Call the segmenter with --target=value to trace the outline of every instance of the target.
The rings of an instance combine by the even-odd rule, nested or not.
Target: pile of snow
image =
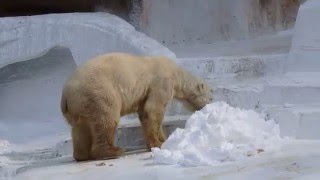
[[[238,108],[234,108],[223,102],[215,102],[206,106],[200,111],[195,112],[187,121],[185,129],[176,129],[163,144],[161,149],[157,148],[152,149],[155,164],[179,164],[185,166],[191,166],[212,165],[219,162],[237,160],[258,154],[262,152],[271,152],[281,147],[281,142],[279,126],[272,120],[266,121],[263,115],[251,110],[243,110]]]

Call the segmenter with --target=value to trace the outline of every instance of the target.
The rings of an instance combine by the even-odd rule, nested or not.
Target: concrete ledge
[[[122,125],[117,130],[117,135],[116,142],[120,147],[124,147],[127,151],[137,150],[146,148],[145,143],[143,132],[140,122],[136,122],[139,120],[133,120],[134,123]],[[189,116],[173,116],[169,117],[165,117],[165,120],[163,124],[163,127],[166,134],[168,136],[177,128],[184,128],[186,121],[187,120]]]
[[[320,104],[313,104],[310,103],[306,104],[288,104],[281,106],[265,107],[265,112],[269,117],[274,119],[279,124],[281,131],[281,136],[287,136],[299,139],[320,139],[320,133],[319,129],[320,123]]]
[[[274,54],[270,55],[259,55],[237,56],[232,56],[210,57],[205,57],[183,58],[179,58],[179,59],[183,66],[190,71],[199,75],[204,78],[222,78],[231,77],[239,79],[253,78],[269,76],[278,76],[284,73],[284,69],[285,60],[287,56],[286,54]]]
[[[210,81],[214,88],[214,93],[215,101],[224,101],[233,106],[239,107],[259,110],[261,105],[282,105],[288,103],[293,104],[297,104],[320,103],[320,98],[318,95],[320,92],[320,84],[318,78],[320,75],[319,73],[291,73],[281,77],[264,78],[254,79],[250,79],[242,81],[232,80],[228,80],[224,79],[215,81],[215,80]]]
[[[117,134],[116,136],[115,143],[119,146],[126,149],[126,153],[130,153],[138,150],[142,150],[146,149],[144,137],[142,128],[140,122],[136,119],[132,119],[130,123],[126,123],[119,126],[117,130]],[[41,160],[45,158],[50,159],[68,155],[72,155],[72,145],[71,140],[69,140],[59,143],[55,147],[45,150],[45,157],[41,157]],[[164,130],[168,137],[176,128],[184,128],[186,121],[190,116],[166,116],[163,124]],[[32,156],[35,157],[35,155]]]

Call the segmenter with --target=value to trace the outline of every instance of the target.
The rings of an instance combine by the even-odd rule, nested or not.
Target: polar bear
[[[98,56],[86,62],[75,70],[70,76],[63,87],[61,99],[61,110],[66,120],[71,127],[73,147],[73,156],[76,161],[116,158],[123,153],[123,149],[115,146],[114,141],[117,127],[120,117],[132,113],[137,113],[143,128],[147,148],[160,147],[166,138],[162,128],[162,123],[166,106],[174,98],[181,101],[192,111],[199,110],[212,101],[212,91],[207,84],[182,68],[166,57],[156,56],[141,56],[124,53],[110,53]]]

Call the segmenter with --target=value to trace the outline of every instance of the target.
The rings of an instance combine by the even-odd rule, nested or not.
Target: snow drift
[[[153,148],[154,162],[158,164],[179,164],[185,166],[211,165],[220,162],[233,160],[237,160],[255,155],[262,152],[270,152],[280,148],[281,142],[279,127],[273,120],[268,120],[266,121],[263,115],[251,110],[243,110],[238,108],[234,108],[223,102],[215,102],[206,106],[200,111],[195,112],[187,121],[185,129],[176,129],[163,144],[161,148]]]

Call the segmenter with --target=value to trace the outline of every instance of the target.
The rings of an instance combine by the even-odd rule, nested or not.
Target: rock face
[[[79,12],[88,12],[99,11],[108,12],[117,15],[131,23],[136,28],[162,43],[168,46],[174,46],[177,44],[185,44],[212,43],[217,41],[246,39],[273,33],[290,28],[294,25],[299,5],[305,0],[259,0],[204,0],[200,1],[192,0],[186,0],[182,1],[174,0],[85,0],[44,0],[40,1],[34,0],[10,0],[1,2],[0,11],[0,16],[13,16],[30,15],[52,13]]]
[[[185,44],[210,43],[218,41],[233,40],[239,40],[246,39],[268,34],[273,34],[276,32],[290,28],[294,25],[297,12],[300,2],[297,0],[211,0],[196,1],[192,0],[186,0],[183,2],[175,0],[160,1],[156,0],[143,0],[143,11],[140,20],[141,30],[150,36],[169,46],[173,46],[177,44]]]

